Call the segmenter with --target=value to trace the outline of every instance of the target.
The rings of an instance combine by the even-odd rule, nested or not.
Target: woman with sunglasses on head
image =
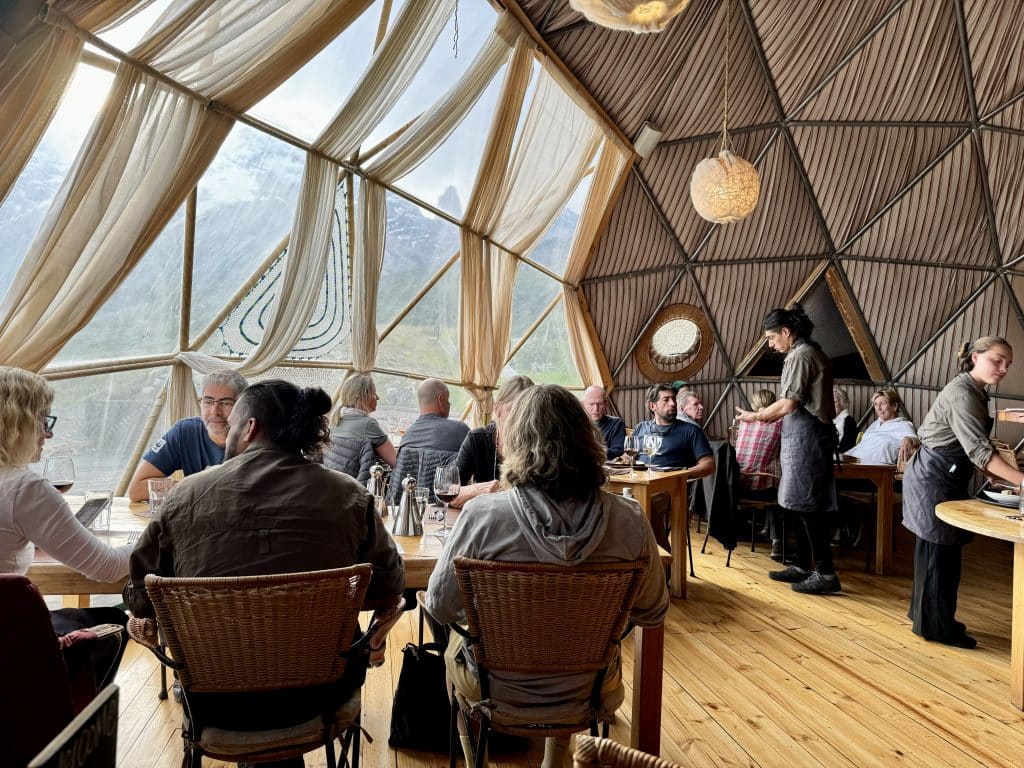
[[[935,514],[935,505],[947,501],[968,498],[969,485],[977,469],[1020,488],[1024,475],[1001,458],[989,440],[992,422],[989,416],[987,386],[998,385],[1006,375],[1014,354],[1008,342],[1001,337],[983,337],[962,346],[958,355],[959,373],[937,396],[918,431],[921,446],[907,464],[903,481],[903,524],[915,535],[914,578],[908,617],[912,620],[914,633],[926,639],[965,648],[975,648],[976,639],[967,634],[965,625],[955,620],[963,545],[971,540],[972,534],[941,521]]]
[[[26,464],[39,460],[45,440],[51,437],[56,418],[50,414],[54,391],[41,376],[16,368],[0,366],[0,573],[25,574],[32,563],[37,545],[49,555],[93,580],[110,582],[127,577],[131,545],[114,548],[95,536],[78,521],[60,492],[51,484],[27,468]],[[58,635],[101,624],[126,624],[127,616],[117,608],[89,608],[52,610],[51,620]],[[124,637],[111,636],[97,640],[91,659],[98,689],[113,680],[124,648]],[[72,677],[76,670],[68,669]]]

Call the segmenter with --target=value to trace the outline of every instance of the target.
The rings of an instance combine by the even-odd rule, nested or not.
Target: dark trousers
[[[71,680],[83,673],[86,666],[91,666],[97,692],[114,680],[127,644],[127,633],[123,632],[118,636],[110,636],[98,639],[87,654],[65,653],[65,660]],[[110,607],[77,609],[62,609],[51,611],[51,622],[56,634],[62,636],[71,632],[103,624],[118,624],[125,628],[128,617],[121,609]]]
[[[787,518],[798,517],[801,523],[797,528],[797,542],[798,546],[797,565],[809,571],[812,567],[824,575],[831,575],[835,573],[830,544],[830,534],[831,526],[829,514],[821,511],[806,513],[784,510]]]
[[[908,617],[913,623],[912,629],[914,633],[929,640],[944,642],[956,641],[965,635],[965,626],[955,620],[958,588],[961,576],[962,546],[936,544],[917,537],[915,545],[913,583]]]

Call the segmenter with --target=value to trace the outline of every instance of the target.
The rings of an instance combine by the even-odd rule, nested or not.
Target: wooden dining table
[[[632,694],[631,746],[653,755],[660,755],[664,643],[664,626],[636,627],[633,633],[634,655]],[[65,606],[88,607],[91,595],[121,594],[125,581],[96,582],[37,550],[36,558],[26,575],[44,595],[63,595]],[[444,547],[444,541],[433,534],[440,524],[424,521],[424,536],[394,536],[403,557],[407,588],[426,589],[429,577]],[[127,498],[115,498],[111,512],[109,532],[99,534],[113,545],[122,544],[143,531],[150,520],[148,504],[129,502]],[[662,552],[663,562],[668,558],[668,553]],[[77,504],[69,497],[73,509]]]
[[[687,469],[660,472],[655,470],[649,471],[645,469],[612,474],[608,478],[612,492],[620,493],[627,487],[631,489],[635,498],[650,520],[650,501],[654,494],[661,492],[669,494],[671,501],[670,533],[669,540],[671,551],[670,593],[673,598],[686,598],[687,557],[686,534],[688,523],[687,482],[692,472]]]
[[[1018,710],[1024,710],[1024,519],[1016,507],[1004,507],[974,499],[943,502],[935,507],[936,515],[942,520],[956,527],[978,534],[1011,542],[1013,546],[1011,643],[1010,676],[1010,700]]]
[[[841,465],[834,468],[834,476],[836,480],[868,480],[876,486],[876,521],[875,574],[886,575],[891,573],[893,554],[894,486],[896,466],[888,464],[871,464],[850,461],[844,459]]]

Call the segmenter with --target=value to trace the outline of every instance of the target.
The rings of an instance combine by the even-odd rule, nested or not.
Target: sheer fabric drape
[[[503,143],[511,138],[506,120],[512,120],[511,132],[515,130],[515,119],[498,111],[470,206],[471,224],[484,237],[462,230],[462,284],[460,310],[461,374],[475,400],[476,419],[486,422],[493,405],[492,392],[497,383],[509,352],[512,297],[518,260],[490,241],[500,242],[520,253],[528,253],[542,238],[589,169],[602,140],[602,132],[594,120],[543,66],[538,73],[536,88],[514,151],[509,155]],[[517,71],[514,56],[506,86],[524,75]],[[527,67],[524,80],[509,86],[526,88],[530,73]],[[514,94],[506,94],[507,102],[514,103]]]
[[[577,227],[564,275],[563,300],[571,356],[584,386],[599,384],[607,389],[611,386],[611,380],[605,377],[606,367],[602,365],[592,341],[579,284],[612,199],[629,170],[632,155],[607,136],[603,141],[603,147]]]
[[[245,361],[234,366],[243,374],[258,374],[275,366],[291,352],[307,327],[317,302],[327,263],[340,166],[328,158],[343,160],[352,155],[366,137],[405,91],[430,51],[454,8],[454,0],[440,0],[432,3],[407,3],[393,24],[351,93],[313,144],[315,151],[307,153],[298,203],[295,210],[286,261],[262,340]],[[194,353],[179,358],[209,369],[217,364]],[[354,290],[353,303],[376,302],[376,283],[372,295]],[[376,234],[383,250],[383,221],[367,230],[371,237]],[[357,256],[354,260],[356,269],[363,261]],[[172,392],[172,403],[179,399]]]
[[[379,278],[383,263],[386,220],[386,193],[380,182],[393,183],[416,168],[455,130],[507,60],[514,44],[525,37],[521,27],[506,11],[497,17],[494,29],[465,73],[395,141],[363,166],[369,177],[360,180],[356,217],[353,269],[352,344],[353,369],[366,372],[374,366],[377,350],[376,306]]]
[[[38,10],[39,3],[20,3],[21,9],[9,8],[4,11],[12,17],[22,10],[28,22],[24,28],[17,30],[18,38],[8,38],[0,43],[0,204],[4,200],[20,174],[52,119],[65,89],[79,61],[83,46],[82,40],[72,33],[43,22],[36,13],[28,15],[28,5],[33,11]],[[144,8],[152,0],[64,0],[53,0],[50,6],[70,19],[82,29],[98,33]]]
[[[0,357],[12,365],[38,370],[51,360],[71,336],[80,330],[132,269],[209,165],[233,123],[227,117],[206,108],[204,103],[126,65],[120,65],[109,98],[86,139],[0,307]],[[226,0],[218,4],[181,2],[171,6],[133,55],[208,98],[238,110],[247,109],[295,71],[358,16],[371,0],[335,2],[328,0]]]

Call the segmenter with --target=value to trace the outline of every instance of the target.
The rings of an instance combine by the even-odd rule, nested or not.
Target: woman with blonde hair
[[[50,556],[93,580],[108,582],[126,578],[131,545],[113,548],[95,536],[78,521],[62,494],[51,484],[27,468],[27,463],[39,461],[45,441],[52,437],[57,417],[52,415],[53,390],[41,376],[17,368],[0,366],[0,572],[25,575],[33,560],[36,546],[43,548]],[[51,612],[51,620],[58,635],[105,623],[126,624],[127,617],[122,611],[112,608],[64,609]],[[91,659],[98,689],[113,680],[125,645],[120,637],[111,636],[97,641]]]
[[[922,445],[906,465],[903,483],[903,524],[915,535],[914,576],[908,616],[913,621],[912,632],[926,639],[964,648],[976,647],[976,639],[967,634],[965,625],[955,619],[963,546],[971,540],[971,534],[942,521],[935,515],[935,505],[947,501],[967,498],[970,484],[977,468],[1020,488],[1024,475],[1001,458],[989,440],[992,422],[989,416],[987,386],[997,386],[1005,377],[1013,359],[1012,347],[1004,338],[989,336],[965,343],[958,353],[959,374],[940,391],[917,432]]]
[[[495,396],[492,421],[484,427],[475,428],[468,433],[459,451],[456,461],[459,467],[461,483],[465,486],[474,483],[490,483],[498,479],[502,460],[499,445],[499,431],[501,422],[517,399],[528,389],[535,385],[531,378],[523,375],[517,375],[512,377],[501,386]]]
[[[339,391],[339,408],[336,419],[335,426],[331,431],[332,437],[347,438],[369,442],[378,458],[391,467],[395,466],[397,453],[394,445],[375,419],[369,415],[375,411],[379,400],[373,378],[366,374],[354,374],[344,381]]]

